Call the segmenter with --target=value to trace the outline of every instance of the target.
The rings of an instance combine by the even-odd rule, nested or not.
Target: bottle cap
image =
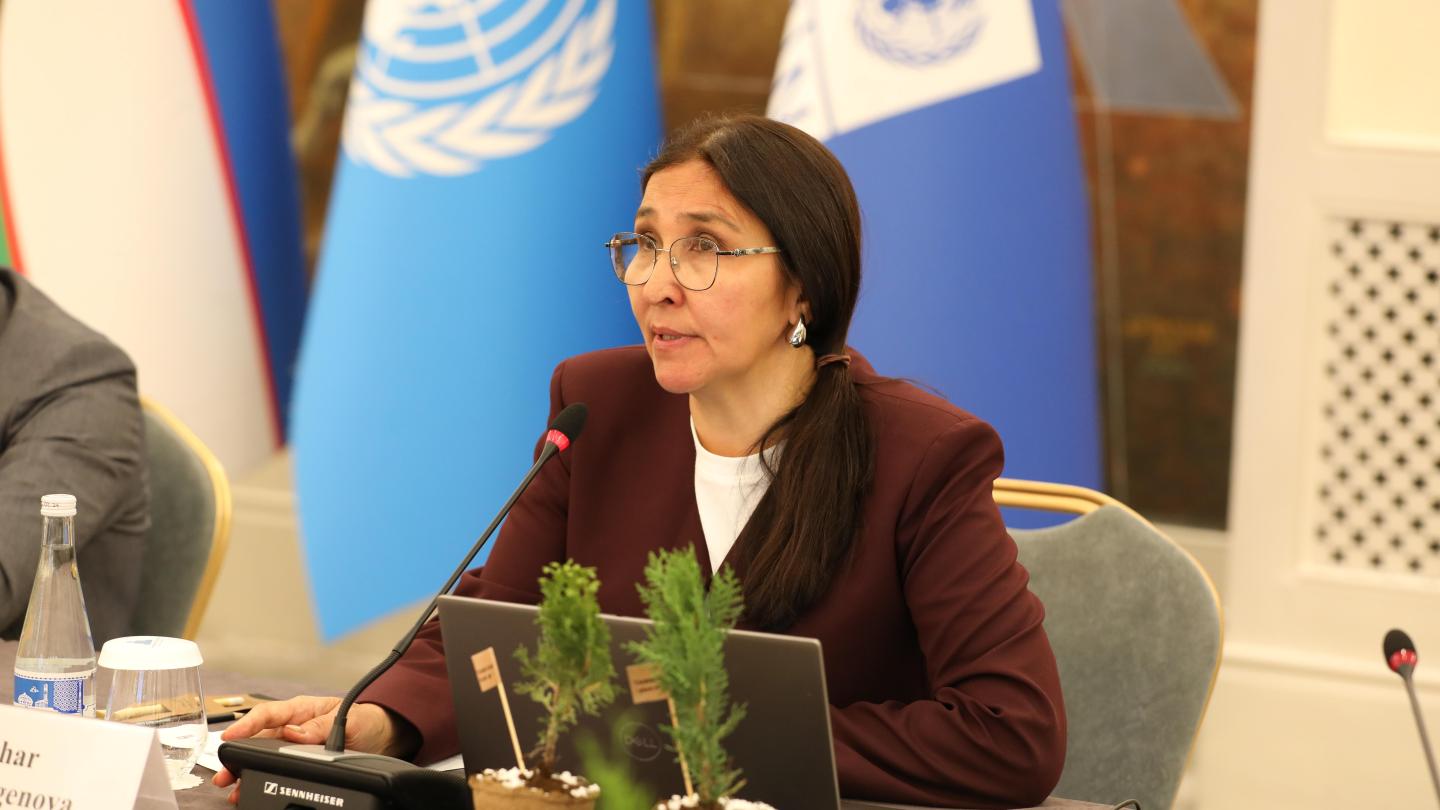
[[[145,671],[181,669],[200,666],[203,661],[197,643],[185,639],[155,636],[133,636],[111,639],[103,645],[97,662],[99,666],[114,670]]]
[[[68,494],[51,494],[41,497],[41,509],[43,517],[66,517],[75,516],[77,511],[77,502],[75,496]]]

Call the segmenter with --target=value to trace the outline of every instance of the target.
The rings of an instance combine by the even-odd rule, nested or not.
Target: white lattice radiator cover
[[[1322,565],[1440,578],[1440,324],[1440,224],[1338,218],[1331,222],[1326,302],[1324,366],[1318,476],[1309,559]]]

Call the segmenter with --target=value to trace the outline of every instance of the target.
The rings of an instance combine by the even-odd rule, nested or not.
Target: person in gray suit
[[[97,647],[108,639],[129,634],[138,593],[145,538],[149,528],[149,502],[144,453],[144,424],[137,393],[135,367],[125,353],[106,338],[72,318],[19,274],[0,267],[0,638],[19,637],[41,549],[40,496],[51,493],[71,493],[79,501],[76,522],[77,561],[93,637]]]

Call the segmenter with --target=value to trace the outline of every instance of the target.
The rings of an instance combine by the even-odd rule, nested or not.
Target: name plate
[[[169,782],[155,730],[138,726],[63,715],[52,712],[0,704],[0,807],[38,808],[48,810],[172,810],[178,806]]]

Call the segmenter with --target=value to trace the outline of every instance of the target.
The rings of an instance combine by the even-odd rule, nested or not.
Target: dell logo
[[[622,728],[621,734],[627,754],[637,761],[648,762],[659,756],[663,748],[659,735],[651,728],[641,723],[630,723]]]

